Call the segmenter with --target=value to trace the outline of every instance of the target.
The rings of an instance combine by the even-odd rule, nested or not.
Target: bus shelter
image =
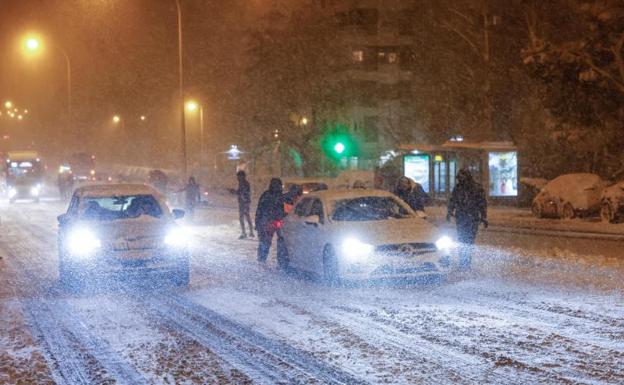
[[[452,140],[440,145],[420,145],[416,144],[404,145],[399,148],[403,154],[403,174],[421,184],[424,190],[436,200],[447,200],[455,185],[457,172],[463,168],[469,169],[473,176],[485,189],[489,200],[503,204],[516,204],[519,196],[518,154],[517,147],[511,142],[469,142]]]

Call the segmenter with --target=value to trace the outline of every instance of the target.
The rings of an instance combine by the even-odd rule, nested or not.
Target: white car
[[[296,205],[294,211],[284,219],[283,230],[287,258],[283,265],[321,276],[330,283],[345,280],[370,280],[392,278],[413,278],[442,275],[448,272],[456,260],[454,256],[455,242],[393,194],[379,190],[355,189],[318,191],[305,196]]]
[[[189,253],[187,233],[173,221],[185,215],[182,210],[170,210],[161,195],[150,186],[129,184],[86,185],[75,190],[66,213],[58,217],[59,224],[58,239],[59,261],[59,273],[61,283],[72,288],[81,288],[85,283],[113,276],[124,276],[134,278],[141,276],[151,276],[155,273],[165,276],[178,286],[187,286],[189,281]]]
[[[539,218],[548,217],[555,217],[565,219],[571,219],[580,215],[589,215],[599,212],[601,204],[601,196],[607,184],[598,175],[585,173],[578,173],[574,174],[567,174],[559,176],[546,184],[534,199],[531,208],[534,215]]]

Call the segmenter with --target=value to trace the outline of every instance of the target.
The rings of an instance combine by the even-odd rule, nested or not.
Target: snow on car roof
[[[82,196],[103,196],[126,195],[144,195],[148,194],[158,196],[158,192],[150,186],[143,184],[97,184],[95,185],[90,185],[77,188],[76,193]]]
[[[312,178],[283,178],[282,180],[284,184],[299,184],[318,183],[323,183],[327,184],[327,181],[323,178],[314,178],[310,177]]]
[[[601,179],[599,175],[588,173],[576,173],[572,174],[566,174],[559,176],[550,182],[549,182],[547,186],[549,189],[556,188],[585,188],[593,186],[601,182]]]
[[[317,196],[320,198],[328,200],[333,200],[352,199],[364,197],[393,197],[394,195],[388,191],[373,189],[339,189],[333,190],[329,190],[315,191],[306,196],[308,197]]]

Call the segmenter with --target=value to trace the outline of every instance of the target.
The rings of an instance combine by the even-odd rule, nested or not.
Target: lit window
[[[392,64],[397,62],[398,60],[398,54],[395,52],[392,52],[388,53],[388,63]]]
[[[355,62],[363,62],[364,58],[364,54],[363,50],[354,50],[352,53],[352,60]]]

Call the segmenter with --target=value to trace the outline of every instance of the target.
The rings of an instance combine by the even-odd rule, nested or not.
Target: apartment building
[[[335,17],[340,27],[340,39],[345,51],[347,64],[336,74],[336,80],[344,88],[347,99],[346,107],[339,111],[337,118],[343,126],[347,127],[359,144],[358,156],[343,160],[343,167],[352,168],[373,168],[383,153],[394,148],[402,140],[405,133],[414,129],[410,116],[414,55],[415,33],[413,18],[415,10],[413,1],[387,0],[318,0],[318,7],[330,17]]]

